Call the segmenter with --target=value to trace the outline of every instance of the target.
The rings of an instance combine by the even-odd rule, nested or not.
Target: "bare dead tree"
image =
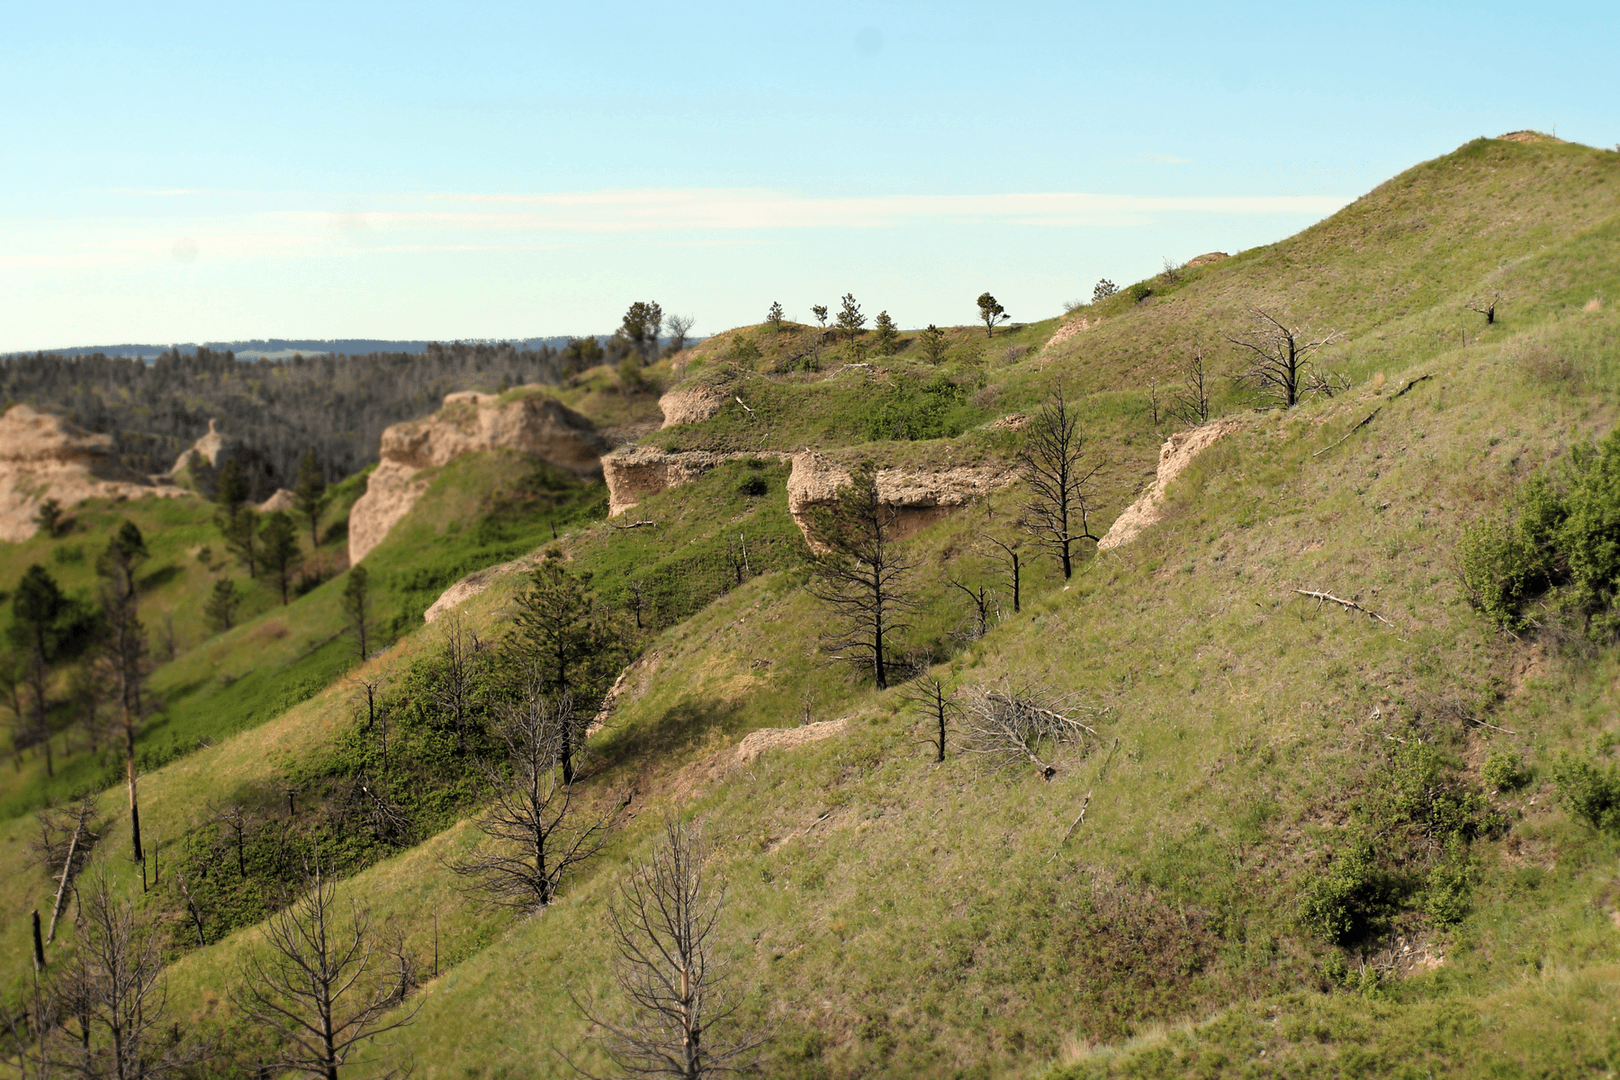
[[[98,802],[94,794],[87,794],[66,805],[44,808],[36,813],[38,832],[32,848],[36,862],[45,867],[57,883],[48,932],[45,940],[47,944],[54,940],[56,927],[68,890],[85,865],[94,845],[100,837],[93,827],[99,815]]]
[[[638,580],[634,580],[629,583],[628,589],[630,598],[629,605],[634,613],[636,626],[638,630],[644,629],[643,614],[647,607],[644,583]]]
[[[743,582],[746,575],[752,574],[747,547],[745,534],[740,531],[735,542],[728,539],[726,547],[725,556],[735,575],[736,584],[740,586]]]
[[[1203,350],[1199,348],[1183,370],[1183,387],[1173,395],[1170,415],[1186,427],[1197,427],[1209,421],[1211,413],[1207,373],[1205,367]]]
[[[295,1071],[306,1076],[337,1080],[338,1069],[378,1036],[412,1023],[418,1007],[392,1018],[387,1014],[396,1007],[396,983],[388,976],[399,965],[371,931],[369,913],[351,902],[346,920],[339,915],[336,885],[315,862],[306,891],[266,923],[263,932],[268,949],[254,950],[242,966],[240,984],[230,993],[234,1005],[277,1039],[279,1059],[264,1064],[274,1071]]]
[[[574,998],[577,1009],[606,1033],[605,1050],[619,1070],[629,1077],[672,1077],[695,1080],[748,1070],[747,1056],[769,1039],[767,1034],[726,1034],[734,1019],[738,1003],[727,991],[728,966],[714,957],[712,943],[724,904],[724,890],[711,894],[704,877],[708,854],[698,828],[688,829],[673,815],[666,818],[663,840],[648,862],[636,864],[609,910],[609,923],[618,956],[615,979],[630,1014],[622,1020],[609,1019]]]
[[[1079,417],[1067,401],[1060,383],[1037,413],[1029,427],[1028,441],[1018,456],[1024,481],[1031,491],[1020,524],[1038,545],[1058,555],[1065,580],[1072,576],[1072,546],[1083,540],[1099,540],[1089,529],[1089,483],[1101,468],[1101,463],[1087,467],[1083,460],[1084,439],[1080,431]]]
[[[1250,338],[1226,337],[1227,341],[1247,351],[1247,365],[1234,376],[1239,381],[1252,384],[1260,400],[1276,407],[1293,408],[1305,394],[1315,389],[1309,378],[1310,369],[1314,366],[1312,355],[1335,340],[1337,335],[1332,332],[1320,337],[1312,337],[1309,328],[1289,326],[1263,310],[1253,309],[1256,328]]]
[[[936,752],[936,762],[943,763],[946,758],[950,722],[960,709],[954,699],[954,692],[939,678],[925,674],[913,680],[907,687],[902,697],[905,702],[919,711],[929,722],[932,732],[928,740]]]
[[[966,632],[961,634],[969,640],[979,640],[987,634],[990,624],[990,616],[993,603],[993,594],[981,583],[973,587],[947,574],[944,579],[948,586],[964,595],[967,599],[969,606]]]
[[[546,695],[541,677],[526,678],[521,700],[503,716],[497,733],[505,750],[504,761],[478,763],[495,793],[493,804],[477,824],[494,845],[464,862],[449,864],[454,872],[472,880],[471,890],[489,903],[521,909],[544,907],[552,902],[565,875],[600,852],[618,816],[616,807],[583,826],[574,820],[575,787],[564,779],[562,756],[574,712],[572,702]]]
[[[177,1027],[166,1024],[166,994],[161,953],[156,935],[144,932],[137,926],[132,903],[115,901],[105,876],[98,876],[83,902],[84,917],[77,951],[51,993],[59,1026],[47,1049],[49,1062],[67,1075],[93,1079],[148,1080],[177,1072],[197,1062],[204,1054],[203,1047],[182,1045]]]
[[[1056,767],[1044,757],[1056,745],[1095,738],[1098,732],[1085,720],[1099,715],[1101,710],[1082,706],[1040,690],[1011,690],[973,686],[961,691],[962,728],[967,751],[987,758],[998,767],[1027,763],[1034,766],[1046,780],[1056,774]]]
[[[983,550],[987,558],[997,565],[1006,576],[1011,589],[1014,614],[1021,612],[1021,566],[1020,553],[1017,541],[1008,542],[987,534],[981,534],[980,538],[984,544]]]
[[[812,531],[824,548],[813,560],[816,577],[809,591],[831,608],[837,627],[822,639],[825,647],[838,659],[871,666],[878,689],[887,689],[892,638],[909,627],[904,620],[916,607],[909,593],[909,576],[916,564],[906,560],[893,536],[899,511],[880,500],[876,465],[868,460],[855,469],[849,483],[840,487],[831,505],[816,507],[811,512]]]
[[[1486,324],[1490,325],[1494,324],[1496,316],[1496,310],[1502,298],[1499,292],[1488,301],[1472,300],[1467,304],[1468,310],[1485,316]]]
[[[253,827],[254,819],[243,807],[236,803],[232,802],[212,808],[211,818],[226,830],[235,854],[240,876],[246,878],[245,853],[247,836]]]

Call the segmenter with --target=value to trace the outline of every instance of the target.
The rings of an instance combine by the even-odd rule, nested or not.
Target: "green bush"
[[[762,356],[762,352],[752,335],[740,334],[731,341],[726,354],[726,359],[739,364],[749,365],[756,361]]]
[[[1568,513],[1564,502],[1545,477],[1534,477],[1517,492],[1506,520],[1482,519],[1466,529],[1456,553],[1461,580],[1472,604],[1504,629],[1515,630],[1525,627],[1524,606],[1532,599],[1548,591],[1567,576],[1558,538]]]
[[[1476,861],[1470,854],[1459,836],[1454,833],[1448,840],[1443,858],[1430,868],[1424,898],[1424,910],[1437,924],[1450,925],[1461,921],[1468,909],[1475,876]]]
[[[1571,813],[1603,831],[1620,836],[1620,766],[1613,762],[1600,764],[1592,753],[1578,757],[1565,753],[1553,767],[1553,776],[1560,798]]]
[[[1517,490],[1503,518],[1484,518],[1466,530],[1457,548],[1458,573],[1471,603],[1504,629],[1515,630],[1528,625],[1524,610],[1530,601],[1549,593],[1561,593],[1558,606],[1580,618],[1587,633],[1600,641],[1620,638],[1620,614],[1614,602],[1620,587],[1620,430],[1618,426],[1595,446],[1589,443],[1573,446],[1558,486],[1546,475],[1535,476]]]
[[[1335,944],[1342,944],[1364,935],[1373,921],[1383,915],[1389,906],[1393,889],[1387,875],[1378,867],[1373,847],[1369,842],[1359,841],[1337,854],[1327,873],[1317,878],[1308,885],[1299,902],[1298,916],[1305,928],[1323,940]]]
[[[1525,785],[1529,779],[1529,773],[1521,757],[1516,751],[1509,749],[1497,749],[1490,752],[1483,767],[1482,776],[1487,785],[1499,791],[1513,791]]]

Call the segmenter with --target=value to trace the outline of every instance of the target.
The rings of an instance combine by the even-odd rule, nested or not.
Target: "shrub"
[[[1568,516],[1568,507],[1545,477],[1534,477],[1517,492],[1505,520],[1481,519],[1466,529],[1457,549],[1457,562],[1462,583],[1471,603],[1505,630],[1522,629],[1526,623],[1523,611],[1528,601],[1548,591],[1566,577],[1558,536]]]
[[[1553,776],[1560,798],[1573,815],[1583,819],[1602,831],[1620,835],[1620,766],[1613,763],[1599,764],[1594,755],[1573,756],[1565,753],[1553,767]]]
[[[1323,940],[1335,944],[1342,944],[1362,936],[1373,921],[1386,911],[1393,891],[1388,876],[1378,868],[1373,846],[1363,839],[1337,854],[1327,872],[1309,884],[1299,902],[1298,916],[1305,928]]]
[[[740,334],[731,341],[726,354],[726,359],[739,364],[750,364],[760,358],[762,353],[752,335]]]
[[[1144,282],[1139,282],[1129,287],[1126,291],[1133,303],[1139,303],[1153,294],[1153,288]]]
[[[1499,791],[1513,791],[1523,786],[1529,779],[1528,771],[1521,757],[1516,751],[1509,749],[1497,749],[1490,752],[1483,767],[1482,775],[1486,784]]]
[[[1444,857],[1430,868],[1424,898],[1424,910],[1437,924],[1448,925],[1459,923],[1467,912],[1475,875],[1476,862],[1458,835],[1454,834],[1447,841]]]

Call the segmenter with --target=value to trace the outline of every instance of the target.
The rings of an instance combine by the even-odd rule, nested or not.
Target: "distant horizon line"
[[[42,355],[70,359],[99,353],[114,358],[147,359],[178,349],[194,355],[199,348],[222,352],[230,351],[239,357],[278,358],[282,355],[339,355],[383,351],[420,353],[433,344],[497,345],[510,344],[533,348],[547,345],[559,348],[571,341],[594,338],[601,344],[615,336],[609,333],[581,335],[538,335],[523,337],[392,339],[355,338],[265,338],[161,344],[126,343],[115,345],[82,346],[24,349],[0,352],[0,361]],[[712,335],[687,335],[687,342],[701,341]]]

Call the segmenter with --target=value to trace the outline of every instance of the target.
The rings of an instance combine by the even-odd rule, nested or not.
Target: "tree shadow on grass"
[[[699,747],[715,732],[740,736],[743,723],[739,706],[721,700],[685,697],[655,720],[627,725],[616,726],[610,721],[597,738],[591,750],[599,772],[609,773],[661,763]]]
[[[141,578],[138,584],[140,591],[145,592],[153,590],[169,583],[181,575],[183,571],[180,566],[170,563],[151,572]]]

